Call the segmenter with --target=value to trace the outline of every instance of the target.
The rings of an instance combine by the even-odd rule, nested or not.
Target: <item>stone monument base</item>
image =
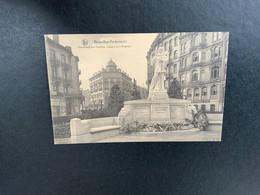
[[[130,121],[139,121],[148,122],[152,121],[157,122],[185,122],[185,118],[192,119],[191,113],[186,109],[191,102],[188,100],[169,98],[166,89],[157,89],[159,90],[154,90],[149,95],[148,99],[135,100],[131,101],[125,101],[124,106],[121,110],[118,116],[121,118],[121,125],[123,125]]]

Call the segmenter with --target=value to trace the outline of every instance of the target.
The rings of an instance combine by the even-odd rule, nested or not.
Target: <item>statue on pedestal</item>
[[[157,55],[158,57],[155,62],[154,74],[149,88],[149,94],[148,99],[152,98],[152,96],[160,91],[161,95],[165,94],[164,95],[167,100],[168,96],[167,91],[164,86],[165,77],[166,71],[166,58],[168,57],[161,52]]]
[[[150,86],[149,91],[151,91],[155,89],[164,89],[164,83],[166,70],[165,72],[165,66],[162,60],[160,59],[155,65],[155,69],[154,73]]]

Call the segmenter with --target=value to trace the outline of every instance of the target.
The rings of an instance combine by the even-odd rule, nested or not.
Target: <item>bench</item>
[[[95,141],[118,135],[120,132],[119,118],[117,117],[109,117],[105,118],[101,118],[85,120],[81,120],[77,118],[71,120],[70,124],[71,134],[72,137],[84,135],[87,135],[91,142],[95,142]]]

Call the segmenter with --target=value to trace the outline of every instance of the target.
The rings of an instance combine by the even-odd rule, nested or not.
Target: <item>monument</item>
[[[166,66],[165,62],[168,61],[164,58],[168,57],[163,55],[161,49],[160,52],[157,56],[159,56],[155,60],[155,69],[153,77],[150,85],[148,98],[139,100],[127,101],[124,102],[124,106],[121,110],[118,116],[121,120],[122,126],[128,122],[132,121],[155,122],[184,122],[186,118],[192,118],[191,113],[188,107],[191,102],[188,100],[169,98],[167,92],[164,85],[166,70]]]

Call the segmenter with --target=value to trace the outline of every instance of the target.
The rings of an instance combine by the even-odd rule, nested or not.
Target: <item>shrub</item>
[[[121,128],[121,132],[125,134],[130,134],[132,133],[145,131],[146,132],[159,132],[170,131],[181,130],[185,125],[185,127],[190,125],[189,123],[181,122],[176,123],[172,122],[155,122],[153,123],[143,122],[133,121],[135,122],[130,122]]]

